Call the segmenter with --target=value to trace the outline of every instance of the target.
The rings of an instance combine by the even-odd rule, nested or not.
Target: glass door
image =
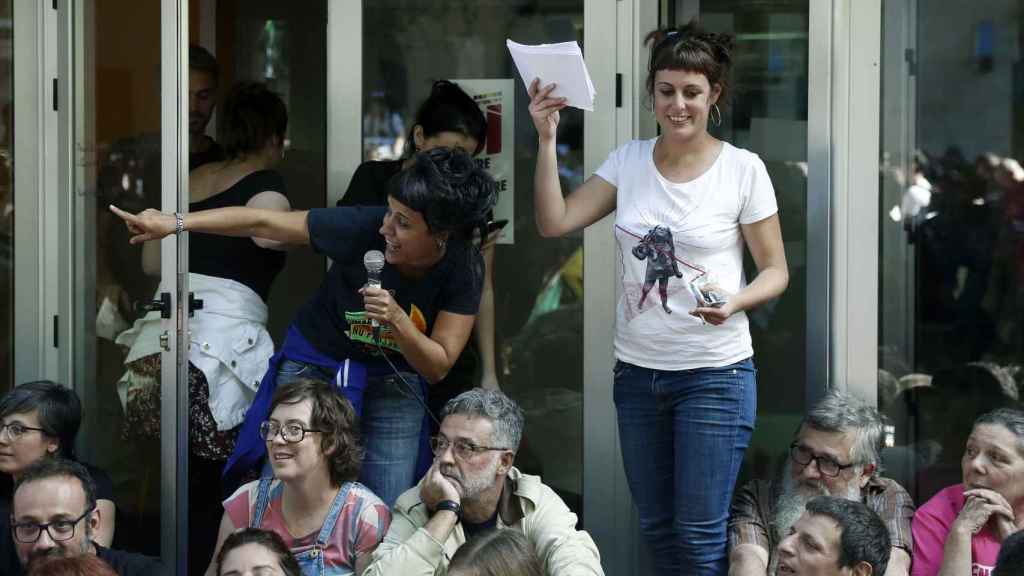
[[[542,239],[536,232],[532,206],[536,135],[528,113],[526,89],[507,51],[504,38],[525,44],[577,41],[583,46],[584,0],[537,4],[528,10],[504,1],[460,2],[373,0],[362,5],[362,145],[358,161],[393,160],[412,149],[409,139],[419,105],[429,96],[435,80],[452,80],[478,101],[488,121],[487,144],[476,159],[488,165],[501,186],[495,220],[508,219],[503,237],[494,249],[492,322],[482,324],[479,319],[489,312],[481,311],[473,338],[448,379],[432,390],[431,404],[441,405],[445,399],[484,381],[495,382],[526,411],[527,427],[515,464],[526,473],[539,474],[583,520],[583,414],[584,408],[583,289],[583,233],[556,239]],[[583,169],[584,112],[572,108],[562,111],[559,132],[559,166],[564,192],[578,187],[587,176]]]
[[[106,208],[110,203],[135,213],[150,207],[173,213],[188,208],[179,191],[185,189],[187,143],[185,127],[187,85],[185,31],[187,8],[181,1],[87,0],[60,3],[60,25],[64,48],[60,91],[61,139],[66,177],[62,177],[62,314],[69,337],[62,353],[69,365],[68,378],[82,399],[83,419],[79,441],[81,457],[110,476],[116,512],[112,547],[162,557],[169,569],[184,557],[180,528],[187,516],[176,512],[187,480],[187,460],[180,457],[188,429],[181,417],[189,381],[182,377],[181,335],[187,332],[187,315],[179,295],[187,291],[187,239],[171,237],[158,244],[130,245],[125,225]]]
[[[732,78],[733,96],[723,109],[722,125],[711,130],[716,137],[757,153],[766,165],[776,193],[790,276],[789,288],[778,300],[769,302],[750,313],[750,328],[758,373],[758,406],[756,427],[739,480],[770,477],[785,454],[785,450],[805,408],[808,386],[824,389],[825,382],[809,382],[805,371],[793,368],[805,366],[808,353],[807,327],[808,309],[808,177],[809,1],[792,0],[764,3],[735,0],[684,0],[670,4],[671,23],[681,25],[696,16],[709,31],[735,35]],[[747,277],[753,276],[748,256]]]

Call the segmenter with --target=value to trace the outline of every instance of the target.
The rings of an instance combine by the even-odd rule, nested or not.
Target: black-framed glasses
[[[468,460],[481,453],[489,451],[502,451],[511,450],[511,448],[486,446],[477,445],[467,440],[461,439],[452,442],[442,435],[431,437],[431,446],[434,456],[440,456],[451,446],[456,457],[462,460]]]
[[[37,431],[45,433],[47,432],[43,428],[27,426],[18,422],[14,422],[6,424],[0,424],[0,437],[6,431],[9,439],[13,441],[17,440],[29,431]]]
[[[91,507],[74,520],[57,520],[47,523],[38,524],[33,522],[11,523],[15,539],[22,543],[31,544],[37,542],[44,530],[48,532],[50,539],[55,542],[67,541],[73,538],[78,524],[95,510],[95,507]]]
[[[841,464],[831,457],[815,455],[811,450],[794,442],[790,447],[790,456],[792,460],[803,467],[808,466],[812,461],[816,462],[818,471],[823,475],[829,477],[837,477],[845,470],[854,466],[856,463]]]
[[[280,434],[284,441],[288,443],[298,443],[302,441],[307,433],[322,433],[325,431],[313,429],[306,429],[302,425],[295,423],[290,423],[282,425],[274,421],[265,421],[260,424],[259,433],[260,437],[266,441],[271,441]]]

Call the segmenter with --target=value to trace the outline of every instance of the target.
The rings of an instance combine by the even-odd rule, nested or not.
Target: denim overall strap
[[[250,528],[260,528],[262,521],[270,502],[270,489],[273,477],[262,477],[259,482],[258,493],[255,510],[250,522]]]
[[[317,543],[321,548],[326,548],[335,527],[353,483],[351,482],[344,482],[337,494],[327,515],[317,538]]]

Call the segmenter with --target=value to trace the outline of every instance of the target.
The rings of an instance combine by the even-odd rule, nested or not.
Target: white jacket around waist
[[[266,328],[268,308],[259,295],[243,284],[232,280],[194,273],[189,273],[190,288],[196,299],[203,299],[203,306],[189,321],[190,340],[189,361],[206,376],[209,388],[209,406],[219,431],[229,430],[240,424],[255,395],[274,350],[274,344]],[[135,322],[132,328],[118,335],[116,342],[130,348],[125,364],[160,352],[161,319],[158,312],[151,312]],[[127,401],[127,394],[133,378],[132,371],[127,371],[118,382],[118,391],[123,407]]]

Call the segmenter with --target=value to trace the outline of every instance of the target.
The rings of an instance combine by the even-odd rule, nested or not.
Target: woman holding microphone
[[[655,30],[645,38],[651,47],[647,87],[662,136],[628,143],[612,153],[593,177],[563,198],[556,162],[556,131],[565,99],[551,96],[556,85],[531,84],[529,109],[540,139],[534,187],[536,219],[541,235],[554,238],[587,226],[613,212],[622,273],[615,331],[614,397],[626,476],[639,511],[641,529],[653,550],[657,574],[726,574],[726,523],[734,484],[755,423],[756,386],[751,343],[745,311],[781,294],[789,281],[774,193],[766,168],[756,155],[715,138],[707,130],[708,122],[721,123],[719,104],[727,94],[732,38],[706,32],[693,23],[678,29]],[[757,276],[748,284],[741,269],[745,244],[758,268]]]
[[[496,201],[495,181],[465,153],[439,148],[416,155],[412,165],[388,182],[388,207],[341,207],[285,212],[236,207],[207,210],[181,215],[148,210],[136,216],[111,207],[126,222],[135,242],[148,241],[186,230],[232,236],[250,236],[294,244],[308,244],[334,261],[318,291],[299,311],[288,332],[282,349],[274,356],[239,437],[239,445],[225,469],[225,480],[232,485],[264,458],[266,450],[257,428],[269,413],[269,401],[277,384],[297,378],[315,378],[337,385],[359,411],[366,452],[360,480],[390,506],[401,492],[413,485],[423,417],[424,391],[416,374],[432,384],[445,376],[470,336],[482,289],[482,257],[471,236],[486,225],[487,215]],[[368,286],[364,255],[373,250],[383,251],[385,262],[380,276],[384,289]]]

